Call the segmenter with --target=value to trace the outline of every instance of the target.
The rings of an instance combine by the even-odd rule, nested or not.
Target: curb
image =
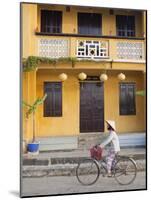
[[[77,164],[78,162],[83,160],[84,159],[88,158],[88,156],[85,156],[81,157],[60,157],[44,158],[24,158],[23,161],[23,166],[46,166],[60,164]],[[133,158],[136,162],[138,160],[143,160],[145,159],[145,155],[143,154],[137,154],[133,155],[129,155],[129,157]]]
[[[58,164],[46,166],[23,166],[22,169],[22,177],[40,177],[60,176],[75,176],[76,174],[76,170],[77,164],[71,164],[67,163],[65,164]],[[144,171],[146,168],[146,164],[145,160],[137,160],[136,162],[137,166],[137,170],[140,171]]]

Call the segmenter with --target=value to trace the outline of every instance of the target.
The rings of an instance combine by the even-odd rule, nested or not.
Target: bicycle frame
[[[107,168],[106,164],[107,165],[104,157],[103,159],[99,160],[99,161],[95,159],[94,159],[97,164],[98,164],[100,171],[100,175],[101,173],[101,168],[103,168],[104,169],[106,173],[102,175],[105,175],[107,172]]]
[[[116,155],[114,159],[112,164],[111,171],[113,172],[115,168],[114,168],[117,162],[121,159],[127,159],[127,158],[133,161],[135,163],[136,167],[137,165],[134,159],[130,157],[126,156]],[[100,174],[101,172],[101,168],[103,168],[104,169],[106,173],[105,174],[107,173],[107,164],[105,158],[105,157],[100,160],[98,160],[94,159],[98,165],[100,170]]]

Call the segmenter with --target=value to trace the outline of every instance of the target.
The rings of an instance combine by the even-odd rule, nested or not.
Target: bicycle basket
[[[98,146],[95,146],[90,149],[90,154],[91,158],[93,158],[97,160],[101,160],[102,156],[102,148]]]

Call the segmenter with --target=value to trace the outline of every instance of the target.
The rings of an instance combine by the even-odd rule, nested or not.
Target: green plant
[[[140,90],[142,91],[138,91],[137,90],[136,95],[141,96],[145,96],[146,95],[146,91],[144,90]]]
[[[65,57],[55,58],[51,58],[35,56],[30,56],[27,58],[23,58],[22,63],[23,61],[23,71],[26,72],[32,71],[36,69],[37,68],[39,64],[51,64],[55,66],[56,66],[57,63],[71,63],[72,67],[76,66],[75,65],[75,63],[82,62],[80,63],[85,62],[100,63],[98,62],[105,64],[101,61],[98,61],[90,59],[79,59],[75,57]]]
[[[52,58],[43,57],[33,56],[29,56],[29,57],[25,59],[24,57],[22,61],[23,63],[23,71],[26,72],[32,71],[36,69],[38,65],[39,64],[43,63],[44,64],[51,64],[55,66],[58,63],[66,63],[71,62],[73,67],[74,67],[75,63],[77,59],[72,57],[68,57]]]
[[[31,105],[25,102],[26,101],[21,102],[24,104],[22,105],[28,108],[28,109],[26,113],[26,119],[27,117],[27,120],[32,113],[33,123],[33,135],[32,142],[35,142],[35,113],[38,106],[43,103],[47,96],[47,94],[46,94],[41,98],[37,98],[33,104]]]
[[[26,60],[24,57],[22,61],[23,63],[23,71],[26,72],[35,70],[38,64],[38,61],[36,57],[34,56],[29,56]]]

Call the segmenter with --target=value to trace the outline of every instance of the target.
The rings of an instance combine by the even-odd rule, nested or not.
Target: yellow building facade
[[[35,101],[37,97],[41,97],[46,93],[48,94],[47,98],[43,105],[39,106],[36,112],[36,137],[44,143],[46,147],[44,150],[49,149],[49,141],[53,141],[54,138],[58,138],[58,146],[60,141],[66,141],[68,148],[73,148],[78,146],[78,136],[85,133],[102,132],[106,132],[105,119],[115,120],[118,133],[138,133],[145,132],[146,126],[145,115],[145,97],[135,95],[136,91],[145,90],[146,62],[146,54],[145,50],[146,42],[146,12],[139,10],[133,10],[101,8],[70,6],[35,4],[21,3],[21,10],[22,38],[22,58],[27,59],[31,56],[38,58],[49,58],[54,62],[39,62],[34,70],[22,72],[22,96],[23,100],[31,104]],[[32,137],[32,117],[25,119],[26,108],[23,108],[23,139],[29,142]],[[63,73],[67,75],[67,79],[63,81],[58,76]],[[83,73],[88,77],[83,80],[79,78],[79,73]],[[99,80],[102,74],[107,76],[107,80]],[[123,79],[118,75],[122,73],[127,78]]]

